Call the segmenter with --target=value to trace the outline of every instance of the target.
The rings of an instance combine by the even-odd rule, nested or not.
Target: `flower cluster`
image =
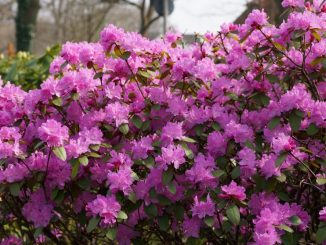
[[[324,1],[284,0],[283,6],[289,7],[289,18],[279,26],[270,25],[266,14],[258,9],[252,12],[243,25],[224,24],[219,32],[200,35],[195,43],[184,47],[181,34],[168,33],[162,40],[151,41],[135,33],[127,33],[111,24],[102,31],[98,43],[66,43],[50,68],[51,76],[41,84],[40,88],[25,92],[9,83],[0,85],[0,213],[3,223],[0,228],[1,244],[43,243],[106,244],[109,239],[124,244],[147,244],[165,242],[172,244],[196,243],[201,244],[276,244],[323,243],[326,239],[326,162],[325,138],[326,118],[325,86],[326,76],[326,9]]]

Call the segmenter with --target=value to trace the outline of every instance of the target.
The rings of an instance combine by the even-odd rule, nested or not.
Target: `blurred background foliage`
[[[161,0],[0,0],[0,75],[4,81],[10,81],[15,84],[19,84],[26,90],[38,87],[41,82],[47,78],[49,66],[52,60],[59,52],[60,48],[57,43],[63,44],[67,41],[85,41],[92,42],[98,39],[98,35],[101,29],[109,23],[122,27],[128,31],[136,31],[150,38],[158,38],[162,33],[162,19],[154,4]],[[270,23],[279,23],[283,20],[279,17],[283,11],[280,0],[232,0],[232,4],[246,6],[243,12],[234,13],[239,16],[234,23],[242,23],[253,8],[265,9],[270,17]],[[195,40],[193,33],[184,36],[186,41],[191,41]],[[185,1],[190,4],[189,8],[192,9],[190,0],[170,0],[175,3]],[[209,1],[218,1],[216,0],[205,0],[206,5]],[[227,6],[221,8],[227,10]],[[206,11],[212,11],[209,7]],[[188,14],[192,16],[191,10]],[[173,23],[169,23],[172,28]],[[182,17],[179,21],[183,21]]]
[[[8,56],[0,55],[0,75],[4,82],[8,82],[9,81],[14,84],[19,85],[25,90],[33,89],[39,87],[42,81],[43,81],[48,77],[49,73],[49,67],[54,57],[59,54],[60,50],[60,45],[56,45],[47,49],[44,55],[37,57],[36,56],[26,52],[19,52],[15,54]]]

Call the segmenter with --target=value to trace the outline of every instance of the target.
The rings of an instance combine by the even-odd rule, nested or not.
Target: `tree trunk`
[[[284,18],[286,16],[281,16],[282,12],[283,13],[284,9],[281,4],[282,0],[253,0],[247,4],[247,8],[235,21],[236,24],[240,24],[244,23],[245,19],[247,18],[248,14],[252,12],[253,9],[264,9],[268,15],[269,17],[269,22],[273,24],[280,24]]]
[[[37,17],[38,12],[40,8],[40,4],[39,0],[17,0],[18,6],[17,15],[15,20],[16,24],[16,47],[17,51],[28,51],[30,50],[31,42],[35,29]]]

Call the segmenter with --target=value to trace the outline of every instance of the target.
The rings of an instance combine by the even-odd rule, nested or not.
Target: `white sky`
[[[171,15],[169,19],[169,23],[176,28],[176,30],[182,33],[189,33],[191,34],[195,32],[201,33],[205,33],[207,31],[216,31],[222,23],[226,23],[234,21],[242,12],[245,8],[246,0],[175,0],[175,6],[174,11]]]

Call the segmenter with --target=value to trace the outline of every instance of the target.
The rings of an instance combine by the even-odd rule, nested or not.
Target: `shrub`
[[[12,84],[19,85],[25,90],[31,90],[29,89],[39,88],[40,84],[49,76],[49,67],[53,59],[60,51],[60,46],[55,46],[48,49],[45,54],[40,57],[36,57],[28,53],[22,52],[18,52],[16,56],[10,57],[0,56],[0,75],[5,82],[10,81]]]
[[[121,244],[251,244],[292,244],[323,243],[325,239],[326,219],[325,198],[325,127],[326,123],[325,84],[326,65],[325,6],[318,1],[301,6],[291,5],[289,19],[277,27],[268,24],[266,14],[257,10],[250,14],[244,25],[223,25],[220,32],[204,34],[190,47],[183,47],[181,35],[169,33],[161,40],[150,41],[135,33],[127,33],[111,25],[102,31],[99,43],[66,43],[50,68],[52,75],[37,89],[25,92],[10,83],[0,89],[0,110],[1,206],[3,244],[14,243],[103,244],[115,241]]]

